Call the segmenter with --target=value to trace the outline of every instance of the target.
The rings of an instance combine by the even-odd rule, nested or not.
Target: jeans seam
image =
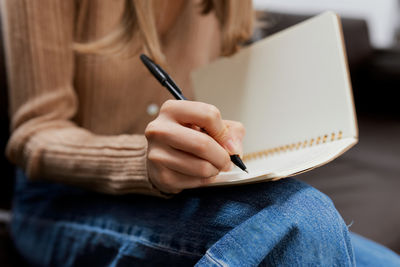
[[[224,267],[224,265],[222,264],[216,259],[208,252],[206,252],[205,256],[206,254],[206,258],[207,257],[217,265],[221,267]]]
[[[102,234],[108,234],[112,236],[122,237],[131,241],[137,242],[145,246],[163,251],[169,252],[180,255],[184,254],[190,256],[202,257],[204,255],[191,252],[178,250],[163,246],[153,243],[148,240],[142,239],[136,236],[131,235],[118,232],[114,230],[101,228],[96,226],[91,225],[87,225],[74,222],[58,221],[53,220],[49,219],[35,218],[27,218],[24,216],[19,214],[13,213],[13,217],[25,217],[24,219],[32,222],[35,221],[44,225],[53,224],[63,225],[63,226],[80,230],[85,230]]]

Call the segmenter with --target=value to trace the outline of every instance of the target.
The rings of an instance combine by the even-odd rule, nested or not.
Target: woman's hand
[[[229,171],[232,167],[229,155],[236,154],[242,155],[242,140],[245,132],[242,124],[238,122],[222,120],[220,112],[215,106],[200,102],[168,100],[163,105],[157,118],[149,123],[145,131],[145,135],[148,141],[147,168],[150,181],[160,190],[166,193],[177,193],[186,188],[194,188],[210,183],[220,171]],[[199,129],[204,129],[207,133],[203,132]]]

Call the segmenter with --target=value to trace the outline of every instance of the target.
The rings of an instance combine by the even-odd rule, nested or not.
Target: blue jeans
[[[189,266],[196,265],[200,266],[354,266],[356,261],[359,266],[400,266],[400,259],[398,255],[379,245],[349,232],[341,217],[328,197],[310,186],[293,179],[286,179],[276,182],[230,187],[189,190],[167,200],[138,195],[114,196],[104,195],[62,185],[43,182],[28,182],[22,171],[18,171],[13,211],[12,234],[16,247],[26,261],[34,266]]]

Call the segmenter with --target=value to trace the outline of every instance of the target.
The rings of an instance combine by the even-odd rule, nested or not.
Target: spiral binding
[[[330,141],[332,142],[333,141],[342,139],[343,134],[342,131],[338,131],[337,133],[333,132],[329,135],[327,134],[301,142],[294,143],[277,147],[247,154],[244,155],[243,158],[244,161],[253,160],[262,157],[271,156],[271,155],[284,152],[289,151],[297,150],[301,148],[311,147],[312,146],[322,144]]]

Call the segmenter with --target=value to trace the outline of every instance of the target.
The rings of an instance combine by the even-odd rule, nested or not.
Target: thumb
[[[241,155],[242,153],[242,148],[241,143],[239,140],[232,138],[228,138],[224,143],[224,148],[228,151],[230,155],[234,155],[236,154]]]
[[[241,158],[243,154],[243,138],[245,134],[245,129],[242,123],[236,121],[224,120],[223,123],[226,129],[225,139],[223,141],[224,147],[231,155],[236,154],[238,154]]]
[[[225,129],[223,131],[219,136],[217,139],[220,144],[225,148],[230,155],[234,155],[236,154],[241,155],[242,153],[242,143],[240,139],[235,136],[234,132],[230,129],[229,125],[225,125]]]

